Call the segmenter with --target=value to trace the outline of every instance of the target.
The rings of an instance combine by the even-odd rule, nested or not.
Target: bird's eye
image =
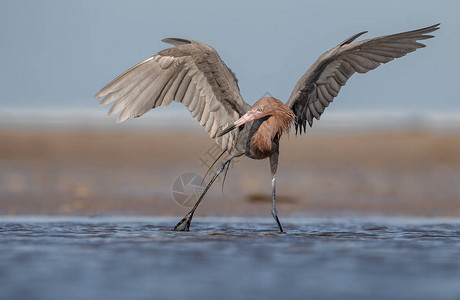
[[[258,112],[262,112],[263,110],[263,108],[261,107],[257,109]]]

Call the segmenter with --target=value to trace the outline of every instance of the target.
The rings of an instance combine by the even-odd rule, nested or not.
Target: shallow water
[[[441,219],[334,219],[282,220],[288,234],[277,234],[272,219],[216,219],[196,218],[189,233],[169,231],[178,220],[167,218],[16,218],[2,217],[0,221],[0,299],[236,299],[284,299],[288,298],[313,299],[460,299],[460,221]]]

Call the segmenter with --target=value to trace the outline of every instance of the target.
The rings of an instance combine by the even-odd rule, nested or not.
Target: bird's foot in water
[[[283,229],[278,217],[277,214],[276,210],[272,210],[272,215],[276,222],[279,228],[279,233],[284,234],[285,234],[285,230],[284,232]]]
[[[193,218],[193,213],[188,213],[173,229],[173,231],[189,231],[190,226],[192,218]]]

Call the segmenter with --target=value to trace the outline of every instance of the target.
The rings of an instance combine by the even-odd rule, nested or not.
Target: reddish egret
[[[162,41],[175,46],[164,50],[129,69],[104,87],[95,97],[104,97],[100,102],[101,106],[117,100],[107,114],[112,115],[120,112],[117,122],[139,117],[155,107],[169,105],[173,100],[184,104],[196,120],[205,128],[209,135],[228,155],[227,159],[221,164],[189,213],[175,226],[173,230],[188,231],[195,211],[210,187],[232,159],[245,155],[253,159],[269,159],[272,178],[272,206],[271,213],[282,233],[283,229],[277,215],[275,191],[280,137],[294,125],[297,134],[306,133],[306,123],[312,126],[314,118],[318,120],[325,109],[338,94],[341,88],[354,73],[365,73],[381,65],[424,46],[418,41],[434,37],[430,33],[440,28],[438,24],[425,28],[356,42],[352,42],[367,31],[361,32],[348,38],[332,49],[321,55],[299,80],[286,104],[272,97],[266,97],[259,100],[252,106],[244,102],[239,90],[237,78],[220,58],[215,49],[200,42],[177,38],[167,38]]]

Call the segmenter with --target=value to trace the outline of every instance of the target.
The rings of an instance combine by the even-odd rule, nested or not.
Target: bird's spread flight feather
[[[314,118],[318,120],[326,108],[338,94],[341,88],[354,73],[365,73],[376,68],[380,65],[405,55],[418,49],[426,46],[418,41],[430,38],[434,36],[427,34],[439,29],[439,23],[425,28],[351,43],[357,38],[366,32],[359,33],[347,39],[332,49],[320,56],[317,60],[298,81],[286,105],[292,109],[297,118],[296,129],[296,133],[301,133],[306,131],[306,123],[312,126]]]
[[[138,117],[156,107],[169,105],[173,100],[184,104],[193,116],[206,130],[213,139],[225,150],[231,151],[237,139],[238,131],[222,137],[216,137],[217,133],[240,117],[248,110],[249,106],[241,97],[235,75],[225,64],[212,47],[199,42],[175,38],[169,38],[162,40],[175,46],[164,50],[133,67],[119,76],[103,88],[95,97],[105,97],[100,101],[100,105],[105,105],[117,100],[108,113],[109,115],[120,113],[117,120],[119,122]]]

